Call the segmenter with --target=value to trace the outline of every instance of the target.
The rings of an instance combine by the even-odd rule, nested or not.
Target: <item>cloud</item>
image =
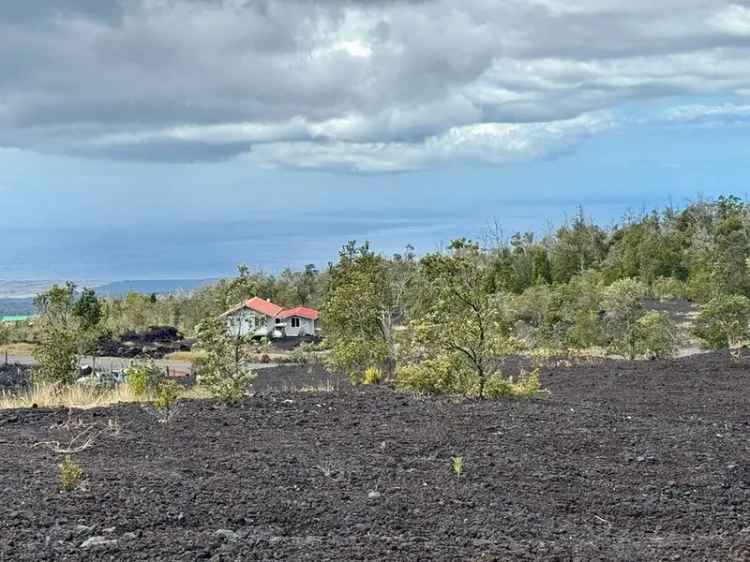
[[[409,169],[468,160],[495,163],[548,156],[569,149],[602,128],[584,123],[612,121],[610,112],[620,104],[676,96],[742,96],[750,94],[750,5],[744,1],[706,0],[462,0],[372,0],[368,1],[238,0],[132,0],[116,2],[30,0],[0,3],[0,146],[85,157],[169,161],[213,160],[240,157],[265,165],[371,171]]]
[[[276,142],[257,145],[248,157],[260,164],[268,163],[276,166],[300,169],[333,169],[352,172],[391,172],[409,170],[417,170],[458,161],[498,164],[551,157],[568,150],[584,139],[614,125],[608,113],[597,113],[559,122],[506,124],[488,123],[454,127],[442,134],[429,137],[423,141],[411,143],[396,142],[382,143],[360,142]]]
[[[731,126],[740,125],[745,126],[750,125],[750,105],[742,105],[727,103],[720,105],[704,105],[696,104],[673,107],[664,112],[664,119],[668,124],[713,126]]]

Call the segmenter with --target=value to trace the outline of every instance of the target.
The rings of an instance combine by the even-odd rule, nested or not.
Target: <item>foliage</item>
[[[73,315],[79,320],[80,328],[84,331],[95,330],[99,325],[102,319],[103,313],[103,308],[93,289],[84,288],[80,296],[73,306]]]
[[[700,338],[712,349],[718,349],[735,348],[750,337],[750,299],[742,295],[721,295],[712,299],[703,306],[696,323],[695,333]]]
[[[43,381],[65,384],[71,384],[76,380],[79,360],[78,349],[78,333],[70,328],[53,323],[44,323],[39,345],[34,351],[34,357],[38,364],[38,371]]]
[[[165,379],[160,381],[155,390],[155,397],[151,404],[158,420],[161,423],[168,423],[176,414],[178,410],[178,402],[183,390],[182,386],[174,380]]]
[[[451,467],[454,474],[458,477],[462,476],[464,469],[464,460],[462,456],[453,456],[451,459]]]
[[[425,388],[432,387],[436,392],[459,391],[466,395],[475,393],[468,380],[476,380],[478,397],[483,397],[487,377],[498,371],[502,357],[520,348],[520,343],[513,336],[513,318],[508,306],[509,298],[501,294],[497,295],[487,292],[487,281],[493,273],[477,246],[464,240],[453,241],[450,254],[430,254],[421,260],[419,284],[421,291],[413,310],[404,347],[411,364],[401,371],[400,384],[407,387],[412,386],[415,379],[430,381],[435,376],[424,372],[425,365],[437,369],[441,376],[436,381],[416,385]]]
[[[498,399],[504,397],[529,398],[545,393],[541,386],[539,369],[534,369],[530,372],[522,371],[517,381],[512,378],[505,378],[501,374],[497,373],[488,378],[485,392],[488,399]]]
[[[679,338],[676,325],[664,314],[656,311],[648,311],[636,321],[634,337],[637,355],[649,355],[655,358],[668,358],[674,356],[679,344]]]
[[[603,344],[603,336],[601,328],[600,315],[605,286],[602,276],[599,272],[589,270],[573,277],[569,283],[558,288],[555,301],[559,323],[556,330],[557,338],[564,347],[583,349]]]
[[[290,352],[289,357],[290,361],[302,365],[312,362],[316,360],[315,352],[317,347],[315,343],[311,342],[303,342],[298,345]]]
[[[63,460],[59,465],[59,478],[61,486],[63,490],[69,492],[75,490],[83,475],[83,470],[79,465],[75,463],[70,455],[66,455]]]
[[[605,289],[602,304],[605,313],[604,320],[604,328],[609,340],[610,351],[627,357],[632,360],[637,356],[641,345],[640,339],[643,332],[639,328],[639,320],[644,314],[643,299],[647,296],[648,289],[646,285],[635,279],[622,279],[615,282]]]
[[[250,388],[250,381],[256,376],[246,370],[245,365],[248,359],[243,344],[243,338],[238,335],[234,337],[227,333],[226,325],[219,318],[211,318],[206,320],[199,325],[197,331],[198,346],[206,353],[199,361],[201,382],[209,391],[213,395],[229,405],[235,405],[248,395]]]
[[[671,277],[659,277],[651,283],[651,292],[653,296],[661,301],[664,301],[687,298],[688,294],[688,286],[684,281]]]
[[[384,380],[384,376],[383,372],[379,369],[375,367],[369,367],[363,372],[361,382],[366,385],[375,385],[380,384]]]
[[[145,396],[152,387],[156,384],[153,367],[146,365],[132,365],[124,371],[128,385],[130,386],[135,396],[140,397]]]
[[[371,251],[368,244],[358,247],[351,241],[340,251],[338,263],[330,268],[327,292],[322,313],[323,324],[329,350],[328,364],[334,371],[356,377],[369,367],[381,367],[391,378],[396,365],[395,325],[404,320],[406,309],[405,294],[415,266],[412,253],[389,260]]]

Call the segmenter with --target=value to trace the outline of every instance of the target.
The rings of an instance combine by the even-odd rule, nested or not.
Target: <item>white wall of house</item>
[[[230,335],[235,336],[255,336],[259,337],[272,336],[276,323],[273,318],[246,308],[243,308],[226,316],[227,330]]]
[[[285,319],[286,326],[285,331],[286,335],[294,337],[305,335],[316,335],[316,322],[310,319],[297,316],[293,316]]]

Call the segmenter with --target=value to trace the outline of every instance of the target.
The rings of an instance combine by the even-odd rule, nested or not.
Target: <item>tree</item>
[[[449,254],[436,253],[424,257],[420,263],[420,295],[412,313],[408,328],[406,348],[411,356],[411,361],[400,370],[398,378],[400,386],[413,387],[415,379],[424,379],[433,390],[440,388],[485,397],[485,387],[489,378],[500,376],[500,360],[509,353],[518,349],[519,344],[512,336],[512,316],[507,306],[509,299],[502,294],[489,293],[486,289],[488,276],[494,275],[492,269],[476,245],[463,239],[452,242]],[[431,378],[434,374],[442,380],[436,385]]]
[[[638,322],[645,313],[642,302],[649,290],[646,285],[635,279],[628,278],[616,281],[605,289],[602,304],[605,313],[604,320],[605,330],[608,337],[610,350],[627,357],[632,360],[637,356],[640,348],[639,338],[642,334]]]
[[[40,343],[33,354],[39,365],[39,370],[43,378],[49,381],[65,384],[69,384],[75,381],[79,357],[79,321],[74,315],[76,303],[76,286],[69,281],[63,287],[55,285],[47,291],[37,296],[34,301],[40,317],[39,324],[41,332]]]
[[[695,334],[704,341],[711,349],[735,349],[750,336],[750,299],[742,295],[721,295],[712,299],[704,305],[696,321]],[[733,360],[739,360],[740,356],[738,350],[732,353]]]
[[[93,289],[84,288],[81,294],[73,306],[72,313],[79,320],[81,329],[86,331],[97,329],[102,319],[102,306]]]
[[[390,379],[393,375],[396,364],[396,350],[395,331],[396,325],[404,320],[406,307],[406,290],[415,266],[413,254],[409,251],[390,260],[371,251],[368,244],[357,247],[355,242],[350,242],[340,251],[338,264],[330,266],[328,288],[322,312],[326,341],[330,351],[328,364],[337,372],[345,373],[356,379],[360,378],[365,369],[372,367],[382,368]]]
[[[635,330],[636,351],[638,355],[650,355],[656,359],[671,358],[676,352],[679,342],[677,327],[665,314],[657,311],[648,311],[637,320]]]
[[[236,405],[246,396],[250,388],[250,381],[256,376],[246,370],[245,365],[248,359],[243,348],[243,339],[239,334],[232,336],[227,333],[226,325],[219,318],[210,318],[201,323],[197,329],[197,345],[207,354],[200,361],[201,383],[216,397],[230,405]]]
[[[43,379],[47,381],[66,385],[75,382],[79,359],[79,344],[76,331],[51,323],[47,323],[42,326],[42,330],[39,345],[35,348],[34,357],[38,363],[38,369]]]

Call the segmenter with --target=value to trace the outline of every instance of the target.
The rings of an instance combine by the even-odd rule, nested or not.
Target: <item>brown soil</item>
[[[0,413],[0,560],[393,560],[718,560],[750,560],[750,415],[748,411],[750,360],[736,368],[722,354],[706,354],[671,362],[605,362],[598,365],[544,369],[542,382],[553,393],[546,400],[485,402],[416,398],[381,388],[348,390],[341,394],[276,393],[264,372],[260,393],[234,410],[206,401],[186,402],[172,423],[162,426],[140,406],[130,405],[81,413],[84,422],[104,427],[108,418],[118,417],[122,431],[101,436],[93,447],[75,456],[87,475],[83,487],[70,493],[60,492],[57,480],[58,455],[33,443],[61,438],[65,430],[49,428],[67,419],[65,411],[8,411]],[[463,456],[464,472],[460,477],[451,472],[451,456]],[[93,535],[103,544],[81,547]],[[302,369],[299,376],[317,376]]]

